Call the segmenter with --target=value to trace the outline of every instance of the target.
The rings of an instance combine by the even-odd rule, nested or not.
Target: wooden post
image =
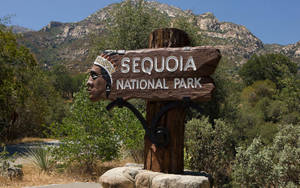
[[[171,173],[178,174],[182,173],[184,168],[184,129],[185,117],[186,115],[184,109],[177,108],[171,110],[164,115],[161,120],[157,126],[165,127],[169,130],[170,136],[169,143],[167,147],[157,147],[149,141],[145,135],[144,160],[144,165],[145,169],[157,172]],[[149,48],[176,47],[182,47],[190,45],[190,41],[188,35],[183,31],[178,29],[172,28],[165,28],[163,29],[158,29],[152,32],[149,37]],[[146,119],[149,125],[157,112],[159,112],[163,106],[167,104],[167,101],[159,102],[151,101],[147,101],[146,113]]]

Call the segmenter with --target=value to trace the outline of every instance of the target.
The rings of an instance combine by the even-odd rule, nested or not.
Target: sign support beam
[[[144,159],[144,168],[148,170],[159,172],[181,174],[179,173],[183,173],[184,165],[184,126],[186,113],[184,108],[176,108],[169,111],[164,115],[156,126],[161,127],[167,128],[169,132],[170,138],[169,144],[165,147],[158,147],[154,144],[145,136]],[[159,29],[152,32],[149,37],[149,48],[176,47],[182,47],[190,45],[190,41],[187,34],[184,31],[173,28],[168,28],[164,29]],[[168,101],[164,101],[160,102],[148,100],[146,110],[146,119],[149,125],[151,124],[152,120],[155,116],[160,110],[164,106],[168,104]]]

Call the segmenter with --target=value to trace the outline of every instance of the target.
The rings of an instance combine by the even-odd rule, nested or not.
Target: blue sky
[[[220,21],[232,22],[238,24],[243,25],[251,31],[251,32],[265,43],[290,44],[300,41],[300,0],[157,0],[160,2],[175,6],[184,10],[188,9],[192,10],[194,14],[201,14],[207,12],[212,12],[216,17]],[[10,15],[14,15],[11,20],[11,24],[25,27],[36,30],[40,29],[51,21],[70,22],[76,22],[81,20],[100,9],[112,3],[120,2],[122,0],[0,0],[0,17]]]

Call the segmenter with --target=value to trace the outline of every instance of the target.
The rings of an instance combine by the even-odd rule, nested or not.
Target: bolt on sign
[[[155,101],[180,100],[184,97],[188,97],[192,100],[199,101],[207,101],[211,99],[212,92],[215,87],[212,79],[208,76],[213,74],[221,57],[220,50],[210,47],[184,47],[182,48],[167,48],[145,49],[126,51],[110,51],[110,55],[103,55],[96,58],[94,65],[100,66],[103,71],[100,73],[106,75],[106,92],[101,93],[101,99],[107,99],[114,100],[121,97],[125,100],[133,98],[140,98]]]

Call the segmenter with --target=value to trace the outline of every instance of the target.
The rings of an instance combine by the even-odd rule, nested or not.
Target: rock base
[[[186,188],[210,188],[211,184],[208,177],[199,174],[195,175],[185,175],[169,174],[154,172],[142,169],[144,168],[140,166],[126,166],[124,167],[120,167],[112,169],[103,174],[99,179],[99,181],[103,188],[163,188],[167,187]],[[189,172],[186,174],[194,174]]]

